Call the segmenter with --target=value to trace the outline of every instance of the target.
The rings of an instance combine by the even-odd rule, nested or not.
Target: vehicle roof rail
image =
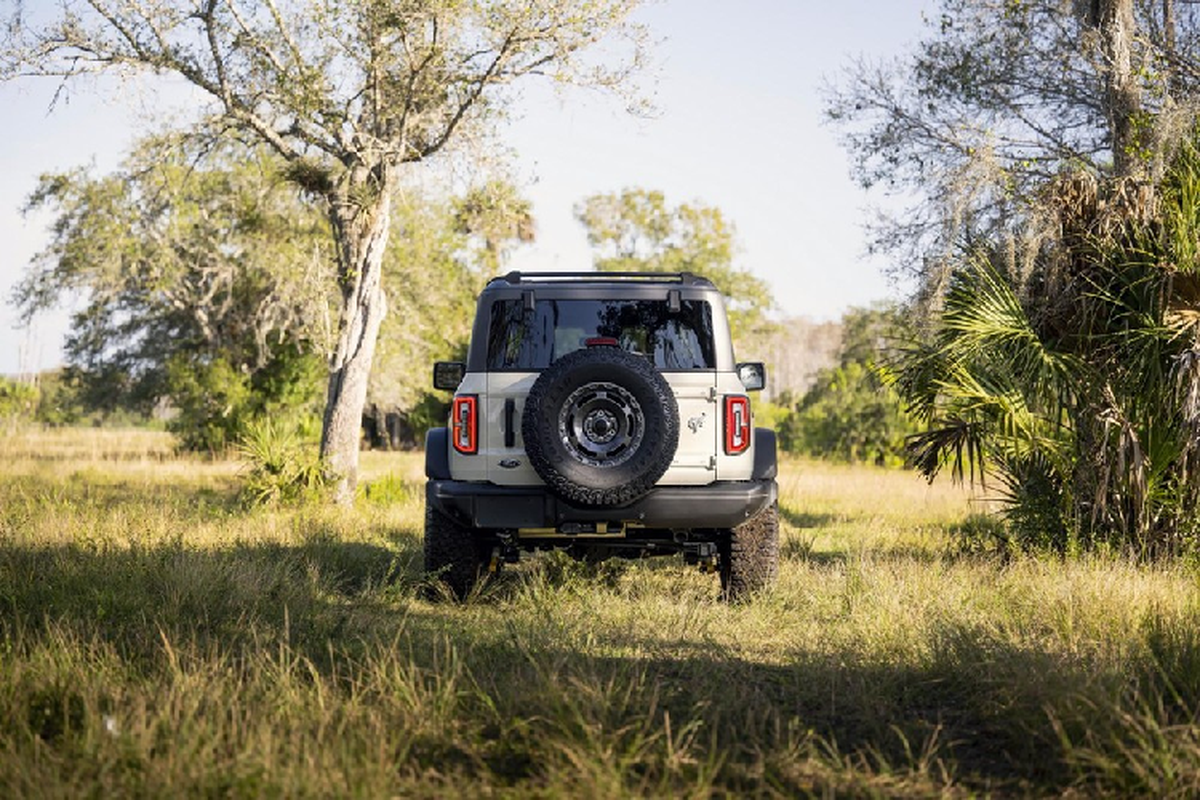
[[[512,271],[491,279],[490,283],[506,283],[512,285],[541,282],[583,282],[608,281],[614,279],[635,282],[680,284],[686,286],[712,286],[711,282],[707,279],[690,272],[615,271],[611,272],[591,271],[573,271],[529,272]]]

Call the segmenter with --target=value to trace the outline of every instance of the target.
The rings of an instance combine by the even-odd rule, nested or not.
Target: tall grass
[[[1200,587],[1192,567],[1101,558],[1053,561],[976,554],[962,539],[987,503],[948,486],[928,486],[908,473],[791,461],[781,475],[784,545],[779,587],[750,605],[721,604],[715,580],[671,559],[583,565],[553,554],[525,560],[460,605],[427,601],[420,570],[421,466],[419,455],[367,454],[362,467],[368,485],[355,509],[245,507],[237,464],[175,459],[153,435],[130,434],[103,444],[71,432],[0,443],[0,784],[9,795],[482,796],[941,795],[1050,793],[1188,795],[1200,788]]]

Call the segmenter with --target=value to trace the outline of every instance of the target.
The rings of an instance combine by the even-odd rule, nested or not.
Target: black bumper
[[[671,486],[655,488],[634,503],[619,508],[605,507],[599,508],[574,506],[556,497],[540,486],[518,487],[448,480],[428,480],[426,489],[426,503],[462,524],[491,529],[557,528],[565,523],[586,522],[635,522],[647,528],[729,528],[749,519],[777,500],[777,484],[772,478],[759,480],[720,482],[698,486]]]

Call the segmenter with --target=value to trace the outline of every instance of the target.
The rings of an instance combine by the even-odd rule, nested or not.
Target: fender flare
[[[449,429],[444,427],[429,429],[426,434],[425,445],[425,474],[427,478],[438,480],[451,480],[449,457]]]
[[[772,429],[756,427],[754,431],[754,460],[752,476],[754,480],[776,479],[778,473],[776,433]]]

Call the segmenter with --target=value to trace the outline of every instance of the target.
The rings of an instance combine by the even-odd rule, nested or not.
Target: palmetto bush
[[[326,484],[320,460],[311,442],[306,441],[301,427],[290,421],[264,416],[247,423],[237,446],[237,453],[247,466],[243,487],[243,498],[252,505],[295,502],[314,497]]]
[[[948,465],[956,478],[993,480],[1005,501],[1009,532],[1018,546],[1062,551],[1111,547],[1148,555],[1180,552],[1195,545],[1200,526],[1195,517],[1200,487],[1200,161],[1194,145],[1183,146],[1160,186],[1151,191],[1125,184],[1089,191],[1085,180],[1061,181],[1054,196],[1057,236],[1035,253],[1033,276],[1018,289],[999,247],[976,249],[957,267],[934,333],[926,343],[904,351],[893,366],[890,379],[927,428],[908,442],[914,463],[930,479]]]

